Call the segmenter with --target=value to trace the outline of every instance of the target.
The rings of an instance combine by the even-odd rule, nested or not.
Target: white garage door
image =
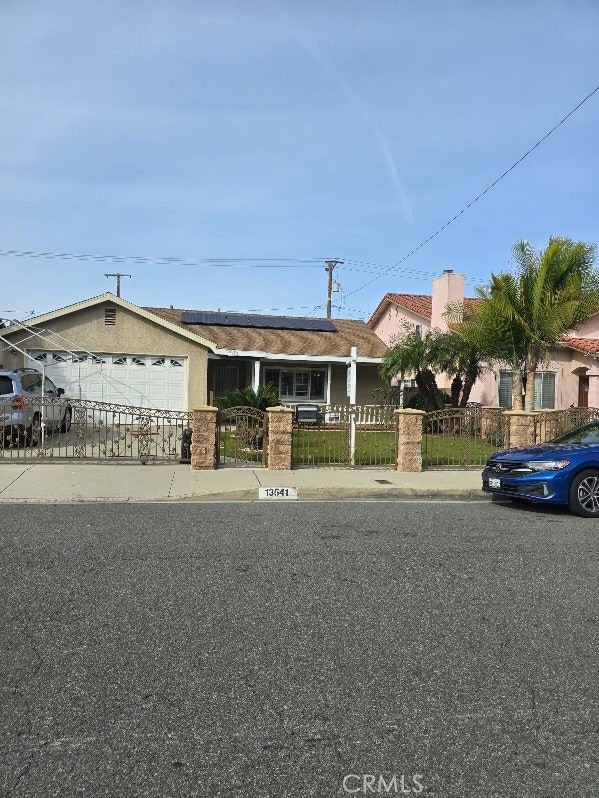
[[[75,357],[66,352],[53,352],[36,350],[28,353],[44,366],[46,374],[71,397],[158,409],[184,410],[186,402],[186,381],[187,359],[179,357],[107,354],[90,355],[78,353]]]

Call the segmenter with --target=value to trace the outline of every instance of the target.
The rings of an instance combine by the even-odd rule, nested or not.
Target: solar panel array
[[[330,319],[322,319],[255,315],[231,313],[222,313],[207,311],[184,311],[181,316],[182,323],[187,324],[233,327],[260,328],[267,329],[324,332],[336,332],[337,329]]]

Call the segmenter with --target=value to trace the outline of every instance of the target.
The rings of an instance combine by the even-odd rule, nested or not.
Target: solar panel
[[[330,319],[320,319],[289,317],[265,316],[231,313],[222,313],[207,311],[184,311],[181,315],[181,322],[186,324],[237,327],[324,332],[336,332],[336,328]]]

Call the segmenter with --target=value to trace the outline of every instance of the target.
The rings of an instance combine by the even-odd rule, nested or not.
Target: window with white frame
[[[534,380],[534,409],[553,409],[555,406],[555,372],[536,372]],[[499,406],[510,409],[513,404],[513,372],[509,371],[500,371],[499,376]]]
[[[551,372],[538,372],[535,374],[534,391],[534,409],[553,409],[555,406],[555,373]]]
[[[292,368],[267,368],[264,372],[264,383],[272,383],[277,387],[280,399],[284,401],[307,400],[324,401],[325,397],[326,375],[326,369]]]

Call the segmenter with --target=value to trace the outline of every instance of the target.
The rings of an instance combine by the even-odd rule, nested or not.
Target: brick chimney
[[[434,280],[432,294],[432,304],[431,327],[446,331],[449,329],[447,321],[443,316],[449,303],[463,303],[464,297],[464,276],[455,272],[451,269],[445,269],[442,274]]]

